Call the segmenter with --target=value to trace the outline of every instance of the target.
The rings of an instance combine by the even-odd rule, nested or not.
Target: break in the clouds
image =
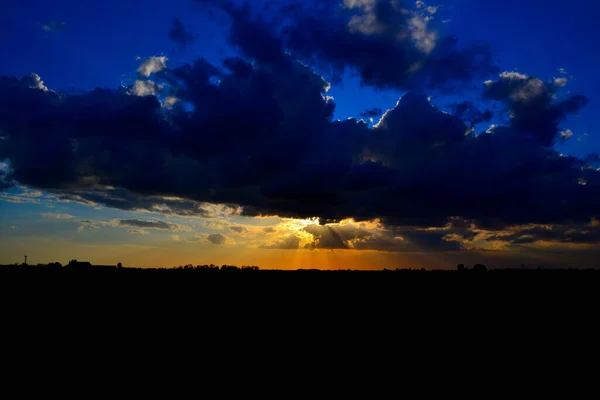
[[[565,136],[564,120],[578,113],[587,103],[585,96],[560,94],[557,83],[515,72],[496,73],[486,47],[461,47],[453,40],[435,34],[431,10],[400,1],[325,1],[311,9],[300,4],[269,7],[261,17],[249,4],[239,7],[229,2],[204,0],[203,4],[223,10],[231,20],[229,40],[242,54],[216,66],[201,58],[190,64],[166,67],[166,57],[152,57],[142,62],[136,83],[115,90],[99,88],[83,94],[61,94],[43,88],[31,78],[0,77],[0,160],[7,160],[8,169],[0,171],[0,186],[18,184],[45,190],[63,200],[130,210],[189,216],[211,216],[219,206],[222,213],[299,218],[318,218],[322,226],[312,224],[302,232],[315,239],[306,248],[406,251],[474,249],[486,238],[515,245],[518,240],[505,233],[523,226],[584,226],[599,217],[600,177],[594,158],[581,159],[559,154],[552,145]],[[328,79],[347,69],[354,70],[365,85],[380,88],[421,89],[407,92],[372,126],[359,120],[334,121],[335,100],[325,94],[331,86]],[[449,113],[435,107],[422,90],[450,90],[459,82],[480,88],[480,99],[497,106],[494,112],[479,109],[471,100],[457,101]],[[174,230],[156,222],[128,220],[115,223],[121,228]],[[264,244],[263,248],[300,248],[301,238],[295,234]],[[358,223],[379,219],[383,228],[377,232],[339,224],[350,217]],[[212,234],[202,239],[219,246],[229,240],[223,234]],[[178,100],[165,108],[163,97]],[[506,121],[489,127],[492,117]],[[457,220],[468,221],[460,229],[455,226]],[[580,240],[597,240],[589,235]]]

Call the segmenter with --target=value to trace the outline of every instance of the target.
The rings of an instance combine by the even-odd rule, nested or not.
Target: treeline
[[[260,268],[257,266],[248,266],[244,265],[240,267],[233,265],[226,265],[218,266],[213,264],[207,265],[199,265],[195,266],[191,264],[186,265],[174,267],[173,269],[178,270],[187,270],[210,271],[258,271]]]

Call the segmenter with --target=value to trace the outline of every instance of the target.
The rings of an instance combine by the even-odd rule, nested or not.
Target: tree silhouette
[[[477,264],[473,267],[473,271],[476,272],[485,272],[487,271],[487,267],[485,265],[481,264]]]

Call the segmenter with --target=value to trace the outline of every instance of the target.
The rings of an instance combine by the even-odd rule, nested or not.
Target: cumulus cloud
[[[131,89],[131,93],[138,96],[155,96],[159,92],[162,87],[163,86],[155,82],[148,80],[137,80]],[[168,102],[171,103],[171,101]]]
[[[503,102],[509,109],[511,120],[511,127],[520,132],[534,136],[541,143],[547,146],[552,145],[559,135],[559,124],[570,114],[575,114],[587,104],[588,99],[580,95],[573,95],[563,100],[554,101],[556,87],[550,83],[546,83],[536,77],[532,77],[516,72],[503,72],[497,81],[486,82],[485,96]]]
[[[41,90],[45,92],[49,90],[48,89],[44,84],[38,74],[32,73],[28,75],[27,75],[22,78],[23,84],[30,88],[37,89]]]
[[[168,58],[164,56],[154,56],[150,57],[143,61],[138,70],[141,76],[146,77],[150,77],[151,75],[159,72],[166,68],[166,64],[168,60]]]

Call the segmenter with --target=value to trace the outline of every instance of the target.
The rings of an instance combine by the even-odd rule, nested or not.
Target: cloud
[[[416,226],[407,226],[390,229],[380,225],[373,227],[369,227],[360,223],[343,221],[338,223],[323,225],[309,225],[304,230],[313,236],[313,242],[306,245],[306,249],[349,250],[364,250],[394,252],[410,252],[459,251],[463,249],[459,239],[472,236],[468,229],[458,229],[450,223],[438,229],[423,228]]]
[[[128,232],[129,234],[134,235],[147,235],[150,233],[143,229],[129,229]]]
[[[471,127],[483,122],[489,122],[493,117],[493,112],[488,109],[481,111],[476,105],[469,101],[465,101],[463,102],[451,104],[447,106],[453,110],[453,115],[470,123]]]
[[[66,22],[53,20],[42,25],[42,29],[47,32],[60,32],[66,30],[67,26]]]
[[[490,242],[499,242],[505,244],[506,246],[536,248],[536,247],[552,245],[558,247],[561,251],[568,250],[570,245],[572,246],[571,250],[578,250],[580,245],[597,246],[600,242],[600,227],[594,219],[589,222],[544,225],[534,224],[507,227],[501,230],[493,231],[480,230],[474,238],[476,240],[481,237]]]
[[[240,234],[242,234],[248,232],[248,229],[244,227],[240,226],[230,226],[229,229],[234,232]]]
[[[119,226],[133,227],[151,229],[165,230],[176,231],[180,232],[183,231],[191,231],[191,227],[170,223],[164,221],[156,220],[146,220],[130,219],[125,220],[119,220],[118,222]]]
[[[48,89],[44,84],[39,75],[35,74],[36,73],[32,73],[28,75],[27,75],[22,78],[22,81],[24,85],[30,88],[37,89],[41,90],[45,92],[49,90]]]
[[[300,238],[294,235],[290,234],[272,243],[262,244],[259,248],[266,249],[294,250],[298,249],[300,244],[301,240]]]
[[[166,68],[166,64],[168,60],[168,58],[164,56],[154,56],[146,59],[142,63],[138,69],[138,71],[142,77],[146,77],[147,78],[154,74],[159,72]]]
[[[187,240],[193,242],[200,242],[209,243],[213,245],[218,245],[218,246],[236,243],[230,238],[220,233],[214,234],[196,234],[191,238]]]
[[[556,85],[558,87],[563,87],[567,85],[568,81],[568,79],[563,77],[558,77],[560,78],[554,78],[554,85]]]
[[[221,234],[209,234],[206,238],[209,242],[215,245],[221,245],[225,244],[228,240],[229,239],[225,236]]]
[[[218,7],[230,17],[232,28],[229,37],[230,42],[239,48],[247,57],[263,62],[281,64],[287,50],[294,57],[328,72],[335,81],[348,69],[356,71],[364,84],[378,88],[411,89],[447,85],[455,88],[462,86],[476,76],[483,76],[495,70],[491,62],[491,55],[487,46],[475,45],[459,48],[454,37],[441,38],[432,26],[432,9],[420,9],[404,2],[385,0],[363,1],[347,1],[342,4],[335,0],[292,2],[279,7],[275,2],[271,3],[270,12],[259,12],[246,3],[239,8],[233,1],[195,0],[198,2]]]
[[[42,217],[46,219],[63,220],[72,219],[75,217],[73,216],[68,214],[54,213],[41,213]]]
[[[184,25],[178,17],[173,17],[172,23],[171,27],[169,31],[169,38],[173,41],[177,43],[183,48],[184,48],[188,45],[193,43],[197,40],[196,36],[186,31]]]
[[[145,234],[146,230],[150,229],[155,230],[160,230],[176,232],[189,232],[193,229],[189,226],[171,223],[159,220],[120,219],[115,219],[106,221],[96,220],[83,220],[79,221],[80,225],[79,230],[81,231],[87,229],[97,229],[102,227],[109,228],[132,228],[127,231],[131,234]]]
[[[503,102],[509,110],[511,119],[511,127],[524,134],[531,135],[543,145],[551,146],[559,135],[559,123],[570,114],[575,114],[587,104],[588,99],[580,95],[573,95],[563,100],[555,101],[554,96],[556,88],[553,84],[543,82],[538,78],[515,72],[503,72],[498,80],[486,82],[485,97]]]
[[[566,140],[572,137],[573,136],[573,132],[569,129],[564,130],[566,131],[561,131],[560,134],[560,138],[564,140]]]
[[[131,93],[140,96],[153,96],[157,95],[162,87],[161,85],[149,80],[144,81],[140,80],[137,80],[131,89]]]
[[[15,185],[15,182],[10,179],[9,177],[9,173],[8,169],[4,170],[0,167],[0,191],[5,190]]]
[[[379,108],[370,108],[372,109],[368,109],[361,113],[360,116],[366,118],[373,118],[381,116],[383,114],[383,110]]]
[[[98,187],[81,190],[56,191],[56,198],[61,201],[66,202],[74,202],[96,207],[103,206],[131,211],[140,211],[187,217],[201,217],[208,218],[220,215],[231,215],[237,213],[236,209],[226,205],[213,205],[192,200],[169,196],[157,196],[136,194],[124,189],[120,189],[103,187]]]

